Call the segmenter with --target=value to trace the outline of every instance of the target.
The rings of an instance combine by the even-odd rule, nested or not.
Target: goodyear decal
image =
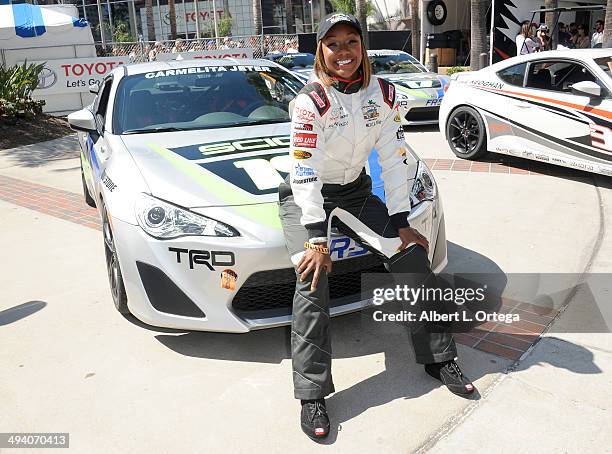
[[[185,160],[178,154],[156,144],[149,143],[147,146],[179,170],[203,187],[214,196],[220,200],[225,204],[233,206],[228,207],[246,218],[273,229],[280,230],[281,226],[278,211],[278,207],[276,203],[259,203],[257,198],[236,190],[236,186],[230,183],[224,178],[205,168],[199,167]]]

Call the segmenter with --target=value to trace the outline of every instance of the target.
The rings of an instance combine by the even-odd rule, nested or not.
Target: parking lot
[[[460,363],[479,389],[479,396],[465,401],[442,388],[414,363],[409,337],[400,326],[366,324],[358,313],[333,319],[334,380],[337,392],[327,400],[333,429],[325,445],[314,444],[303,435],[298,424],[299,404],[293,399],[288,327],[239,334],[182,332],[151,327],[116,312],[108,288],[102,238],[96,212],[82,201],[77,139],[72,136],[48,143],[0,151],[0,245],[2,252],[0,315],[0,360],[3,366],[0,390],[2,432],[69,432],[72,452],[316,452],[320,451],[401,453],[432,449],[436,452],[499,452],[500,444],[515,452],[533,452],[534,439],[540,452],[602,451],[611,441],[612,338],[604,322],[598,333],[581,334],[581,294],[570,292],[562,304],[545,313],[534,306],[510,302],[507,309],[525,315],[517,337],[504,335],[503,326],[487,325],[475,333],[458,335]],[[433,170],[442,195],[448,243],[448,272],[500,273],[508,276],[508,292],[514,292],[512,273],[563,273],[568,289],[586,273],[612,273],[612,179],[508,157],[493,156],[479,163],[456,159],[435,126],[407,129],[406,139]]]

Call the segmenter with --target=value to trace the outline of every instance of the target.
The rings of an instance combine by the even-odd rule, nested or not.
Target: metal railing
[[[131,62],[142,62],[155,60],[158,53],[182,53],[187,52],[225,50],[248,48],[253,49],[253,58],[259,58],[271,53],[281,53],[298,50],[298,40],[296,34],[290,35],[255,35],[238,37],[234,36],[230,37],[190,39],[179,39],[172,41],[149,41],[127,42],[107,43],[104,47],[101,43],[96,44],[97,56],[128,56]]]

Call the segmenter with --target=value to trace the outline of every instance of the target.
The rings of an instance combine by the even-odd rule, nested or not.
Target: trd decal
[[[194,265],[205,265],[210,271],[214,271],[216,266],[235,266],[235,256],[233,252],[225,251],[188,250],[188,249],[168,247],[168,250],[176,254],[177,263],[181,263],[182,255],[184,254],[188,257],[189,267],[190,269],[194,269]]]

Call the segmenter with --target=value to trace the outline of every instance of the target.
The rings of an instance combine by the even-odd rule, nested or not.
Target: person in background
[[[559,45],[564,47],[567,48],[571,47],[571,34],[567,31],[567,27],[563,22],[559,22],[558,26],[559,26],[558,38],[559,40]]]
[[[173,47],[171,52],[174,53],[178,53],[185,52],[186,50],[184,45],[184,41],[180,38],[179,38],[175,40],[174,47]]]
[[[532,39],[531,28],[531,22],[527,20],[522,22],[520,32],[515,38],[517,55],[523,55],[532,53],[537,50],[537,46],[536,42]]]
[[[590,38],[588,35],[588,26],[582,24],[577,27],[578,33],[576,43],[576,48],[581,49],[590,48],[591,46]]]
[[[572,22],[569,29],[571,46],[572,48],[576,48],[576,43],[578,38],[578,34],[577,25],[575,22]]]
[[[595,31],[592,36],[591,41],[591,46],[594,48],[598,47],[601,48],[603,44],[604,27],[604,23],[601,19],[596,21]]]
[[[549,34],[549,27],[545,24],[543,24],[538,27],[536,38],[536,43],[538,47],[538,51],[544,51],[551,50],[551,40]]]
[[[156,41],[152,49],[149,51],[148,56],[149,61],[156,61],[159,53],[163,53],[164,51],[162,44],[158,41]]]

